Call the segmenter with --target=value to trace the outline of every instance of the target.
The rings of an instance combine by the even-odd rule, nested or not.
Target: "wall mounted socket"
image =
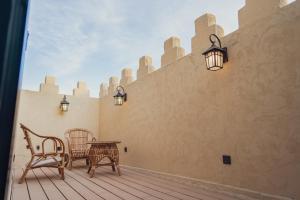
[[[223,155],[223,164],[227,165],[231,165],[231,156],[229,155]]]

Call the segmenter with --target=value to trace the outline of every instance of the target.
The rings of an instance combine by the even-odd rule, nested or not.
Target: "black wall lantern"
[[[114,101],[115,105],[122,105],[126,100],[127,102],[127,94],[125,92],[123,87],[121,86],[119,86],[115,89],[117,90],[117,94],[112,97],[114,97]]]
[[[228,60],[227,48],[226,47],[222,48],[222,46],[220,40],[217,35],[213,34],[212,33],[209,37],[210,42],[212,43],[211,47],[201,54],[205,56],[206,65],[208,70],[210,70],[215,71],[223,68],[223,63],[226,63]],[[215,45],[216,41],[219,43],[219,47]],[[213,40],[212,38],[213,36],[216,40]]]
[[[70,104],[66,99],[66,95],[64,95],[63,99],[60,103],[60,108],[62,112],[67,112],[68,110],[69,104]]]

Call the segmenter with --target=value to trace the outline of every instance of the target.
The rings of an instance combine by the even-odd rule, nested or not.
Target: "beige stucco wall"
[[[52,77],[46,77],[46,83],[41,84],[41,88],[39,92],[25,90],[21,90],[18,110],[15,147],[15,165],[23,167],[24,163],[28,161],[28,157],[30,154],[29,150],[25,150],[25,142],[23,133],[19,126],[19,122],[27,126],[38,134],[54,136],[64,139],[64,133],[67,129],[74,128],[84,128],[93,132],[96,137],[99,135],[99,124],[98,120],[99,116],[99,98],[92,98],[87,95],[88,91],[86,87],[81,91],[77,88],[81,88],[81,85],[86,85],[82,82],[78,82],[76,90],[73,95],[67,95],[67,99],[70,103],[69,110],[68,112],[62,113],[59,108],[60,102],[63,98],[63,94],[58,94],[58,88],[51,79],[55,79]],[[38,144],[40,142],[33,136],[34,144]]]
[[[260,1],[256,0],[249,0],[239,13],[239,22],[240,28],[236,31],[221,38],[224,46],[228,46],[229,62],[225,64],[224,69],[214,72],[206,70],[204,59],[200,52],[209,47],[208,36],[211,32],[223,36],[223,28],[215,24],[215,17],[210,14],[204,15],[195,21],[196,33],[192,40],[192,52],[185,56],[177,37],[166,41],[172,48],[166,48],[162,60],[162,67],[155,71],[146,69],[152,65],[143,58],[140,61],[139,78],[125,87],[129,99],[122,107],[114,106],[111,92],[107,92],[106,86],[102,85],[103,94],[100,99],[100,113],[99,126],[101,139],[114,139],[121,140],[121,162],[128,165],[200,179],[217,183],[240,187],[260,192],[300,199],[300,88],[300,0],[284,6],[286,2],[281,0]],[[222,164],[222,154],[228,154],[232,156],[232,165],[228,166]],[[114,89],[117,83],[110,81],[109,88]],[[123,146],[128,146],[128,152],[124,153]],[[257,8],[265,10],[257,13]],[[115,76],[112,80],[118,80]]]

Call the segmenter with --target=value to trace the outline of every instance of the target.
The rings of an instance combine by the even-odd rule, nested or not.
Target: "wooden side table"
[[[119,152],[117,146],[117,144],[122,143],[119,141],[93,141],[91,142],[87,142],[87,144],[91,144],[88,157],[90,162],[89,161],[89,165],[88,174],[89,172],[91,179],[94,175],[96,167],[103,166],[112,166],[112,170],[116,172],[116,167],[119,175],[120,177],[121,173],[119,165]],[[102,159],[107,157],[110,161],[109,163],[99,163]]]

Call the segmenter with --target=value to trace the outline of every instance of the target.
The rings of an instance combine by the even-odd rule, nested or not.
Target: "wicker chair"
[[[19,181],[20,185],[23,182],[29,170],[32,169],[44,167],[49,167],[58,168],[58,171],[61,176],[61,177],[64,181],[65,149],[64,144],[62,140],[58,138],[51,136],[42,136],[37,134],[28,128],[24,125],[20,123],[21,129],[22,129],[25,136],[24,139],[26,140],[27,144],[27,149],[30,149],[31,154],[31,158],[29,162],[28,162],[24,171]],[[42,146],[42,152],[40,153],[35,152],[31,139],[31,135],[35,136],[41,139],[42,139],[41,148]],[[52,141],[53,145],[53,151],[49,152],[45,152],[45,145],[50,141]]]
[[[86,161],[86,165],[89,165],[88,154],[89,149],[88,146],[87,142],[93,140],[95,140],[92,133],[89,131],[85,129],[77,128],[73,129],[70,129],[65,132],[65,136],[67,141],[69,154],[69,168],[71,171],[73,163],[72,162],[76,160],[80,160],[85,159]]]

